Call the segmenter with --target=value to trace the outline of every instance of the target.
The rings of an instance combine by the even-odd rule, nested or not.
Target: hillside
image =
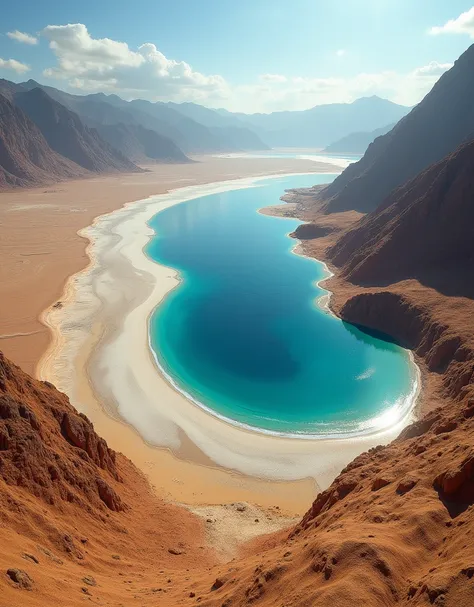
[[[129,160],[124,155],[102,140],[96,131],[85,126],[77,115],[50,97],[46,92],[39,88],[35,88],[27,92],[17,92],[14,96],[14,101],[36,124],[52,149],[86,169],[95,172],[129,171],[134,173],[141,170]]]
[[[393,192],[377,210],[367,215],[344,234],[328,252],[328,256],[335,265],[342,266],[342,275],[352,282],[365,286],[390,284],[409,278],[413,278],[442,292],[474,298],[474,241],[473,234],[474,214],[474,141],[470,141],[441,161],[431,166],[419,175]]]
[[[474,531],[472,457],[474,434],[474,403],[467,402],[446,412],[438,410],[405,430],[399,439],[387,447],[377,447],[355,459],[338,477],[327,491],[319,495],[299,525],[284,537],[268,539],[256,554],[248,554],[246,559],[232,564],[220,577],[222,588],[204,595],[202,604],[210,607],[256,605],[267,607],[278,605],[297,607],[326,607],[331,604],[340,607],[387,607],[395,605],[469,607],[474,603],[473,567],[474,547],[468,539]],[[197,597],[205,591],[202,584],[196,590]]]
[[[154,498],[139,472],[122,456],[113,452],[95,433],[88,419],[76,412],[52,385],[32,380],[0,355],[0,487],[2,552],[0,558],[2,596],[9,605],[39,606],[59,602],[77,606],[87,599],[110,604],[172,606],[198,603],[211,607],[250,605],[306,607],[346,606],[435,605],[470,607],[474,602],[473,570],[474,548],[468,538],[474,531],[474,486],[472,446],[474,442],[474,400],[466,399],[436,410],[404,430],[400,438],[387,447],[377,447],[355,459],[314,502],[299,524],[287,531],[258,539],[244,548],[241,557],[219,566],[205,544],[202,525],[187,511]]]
[[[412,178],[431,164],[440,160],[474,135],[474,109],[471,101],[474,91],[474,44],[457,60],[452,68],[442,76],[425,98],[387,134],[372,143],[362,159],[348,167],[336,180],[321,193],[320,200],[324,201],[327,213],[354,209],[363,212],[369,212],[379,206],[392,190]]]
[[[50,384],[30,378],[0,354],[0,539],[2,546],[0,557],[0,604],[15,606],[79,605],[93,597],[109,604],[158,604],[161,595],[175,591],[177,585],[183,587],[191,571],[205,570],[215,562],[212,551],[203,547],[204,531],[202,523],[187,511],[155,497],[141,473],[123,456],[112,451],[84,415],[78,414],[63,395]]]
[[[323,151],[323,153],[344,154],[354,154],[361,155],[365,153],[369,145],[378,137],[384,135],[388,132],[396,125],[391,124],[387,126],[370,132],[358,132],[352,133],[333,143],[326,147]]]
[[[114,148],[121,151],[126,157],[136,163],[159,162],[182,163],[190,162],[190,160],[178,147],[172,140],[159,134],[155,131],[143,127],[139,125],[117,123],[119,124],[101,125],[96,126],[97,131],[103,140],[107,142]]]
[[[0,189],[18,186],[28,186],[57,181],[61,179],[71,179],[80,177],[86,173],[79,166],[60,156],[51,149],[40,131],[32,121],[17,107],[0,94]]]

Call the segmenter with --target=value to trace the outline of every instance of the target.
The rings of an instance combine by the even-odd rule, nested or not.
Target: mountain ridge
[[[454,64],[452,68],[443,74],[425,98],[387,134],[378,138],[370,145],[362,159],[348,167],[335,181],[322,191],[319,199],[325,203],[326,212],[339,212],[349,210],[370,212],[380,205],[393,189],[403,184],[431,164],[440,160],[474,135],[474,112],[470,99],[474,90],[474,73],[471,67],[474,60],[474,45],[471,45]]]
[[[86,172],[76,164],[61,156],[52,150],[41,132],[38,128],[20,108],[12,104],[7,98],[0,94],[0,188],[33,186],[39,184],[61,179],[72,179],[85,176]]]

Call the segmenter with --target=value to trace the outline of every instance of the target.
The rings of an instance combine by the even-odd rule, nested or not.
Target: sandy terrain
[[[277,503],[294,509],[301,499],[303,504],[316,492],[327,487],[342,468],[361,452],[379,444],[391,442],[411,419],[411,397],[401,418],[372,434],[334,440],[303,440],[296,438],[270,436],[243,429],[207,413],[187,399],[158,373],[148,346],[147,319],[157,305],[178,282],[174,271],[149,260],[142,252],[152,232],[145,224],[159,211],[199,195],[254,185],[253,179],[246,178],[207,185],[184,187],[170,194],[138,201],[95,221],[92,227],[80,232],[91,241],[87,251],[93,262],[68,282],[59,306],[49,308],[44,316],[45,323],[52,328],[55,339],[42,361],[37,374],[50,381],[69,396],[74,406],[88,415],[112,445],[132,457],[154,482],[158,471],[160,486],[166,488],[169,497],[191,504],[238,499],[227,490],[238,480],[240,500],[256,501],[267,506]],[[147,448],[142,460],[141,450],[133,447],[136,430],[151,445],[168,448],[171,452],[155,451],[152,459]],[[297,499],[286,490],[285,483],[268,483],[257,479],[297,482]],[[135,429],[132,436],[123,423],[115,429],[113,443],[110,434],[112,419],[125,421]],[[223,483],[226,492],[211,489],[217,475],[230,478]],[[199,475],[192,475],[193,464],[200,464]],[[253,497],[248,493],[256,488],[257,492]]]
[[[147,174],[98,177],[94,179],[63,183],[50,188],[41,188],[3,193],[0,198],[0,238],[3,263],[0,272],[0,349],[27,372],[33,373],[40,358],[50,343],[50,331],[38,320],[42,312],[61,299],[68,277],[83,269],[89,260],[86,254],[87,241],[77,235],[78,231],[91,224],[95,217],[114,210],[126,203],[180,187],[243,177],[293,172],[310,172],[328,170],[328,166],[310,161],[287,159],[231,159],[209,158],[192,165],[156,165]],[[138,433],[98,405],[88,383],[83,382],[84,396],[88,405],[87,411],[98,430],[114,448],[131,458],[148,476],[152,484],[160,489],[160,494],[188,503],[217,503],[245,501],[268,506],[278,503],[292,514],[301,513],[318,491],[313,479],[297,481],[289,492],[286,482],[261,482],[257,479],[215,468],[189,441],[183,445],[178,459],[168,450],[152,448],[142,440]],[[86,360],[77,360],[77,372],[81,372]],[[199,460],[199,474],[189,460]]]

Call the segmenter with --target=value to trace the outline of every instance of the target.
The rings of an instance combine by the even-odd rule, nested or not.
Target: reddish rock
[[[31,590],[33,586],[33,582],[29,575],[24,571],[16,568],[12,568],[7,570],[7,576],[16,584],[21,588],[27,590]]]

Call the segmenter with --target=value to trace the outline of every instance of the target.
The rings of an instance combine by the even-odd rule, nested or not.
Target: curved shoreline
[[[355,425],[355,430],[350,423],[348,431],[331,431],[324,433],[297,432],[272,430],[238,421],[218,412],[196,398],[184,388],[179,385],[179,381],[164,369],[152,344],[150,329],[150,321],[152,316],[171,294],[183,284],[183,278],[178,270],[164,265],[149,257],[144,249],[143,253],[151,263],[164,267],[175,273],[176,283],[166,294],[156,307],[150,311],[147,318],[148,334],[147,343],[157,369],[158,373],[162,375],[175,390],[181,394],[190,402],[207,414],[218,419],[231,426],[250,432],[278,438],[314,441],[332,440],[343,441],[348,439],[369,438],[390,430],[392,426],[409,422],[416,405],[421,389],[421,373],[412,352],[401,347],[408,354],[413,374],[411,392],[403,398],[404,407],[393,406],[377,416]],[[325,262],[304,254],[299,241],[290,249],[291,253],[322,265],[325,275],[314,282],[315,286],[325,292],[317,296],[314,301],[315,305],[321,310],[339,321],[343,322],[333,311],[330,306],[332,292],[321,285],[335,275]],[[386,425],[377,427],[377,420],[386,419]],[[254,182],[270,178],[268,177],[253,178]],[[268,207],[263,207],[256,211],[265,216],[261,211]],[[270,215],[274,218],[285,219],[289,218]],[[367,428],[359,428],[362,424]],[[291,238],[289,232],[286,237]]]
[[[139,278],[135,288],[125,294],[132,302],[132,309],[121,319],[123,327],[115,327],[115,334],[105,322],[97,339],[100,344],[90,358],[97,360],[88,369],[89,378],[96,390],[102,380],[100,400],[107,413],[132,425],[147,442],[171,449],[179,455],[183,441],[183,434],[198,447],[208,461],[218,466],[261,478],[288,480],[314,477],[321,487],[327,486],[338,471],[356,455],[374,445],[392,440],[409,420],[377,434],[356,438],[305,440],[260,434],[231,426],[190,403],[179,394],[158,374],[150,351],[142,345],[148,343],[148,331],[140,346],[141,329],[132,335],[129,330],[124,342],[124,333],[136,317],[147,330],[148,323],[143,323],[160,301],[177,283],[175,271],[150,261],[142,252],[151,231],[141,215],[152,216],[167,207],[194,198],[199,194],[253,186],[257,180],[283,176],[279,174],[179,189],[166,194],[125,205],[122,209],[96,219],[91,227],[82,232],[90,241],[86,250],[91,262],[82,272],[71,278],[66,287],[67,299],[62,307],[47,310],[42,317],[55,335],[52,346],[43,358],[38,368],[41,376],[57,383],[59,388],[68,393],[76,406],[85,412],[76,390],[70,370],[82,346],[97,329],[93,319],[104,307],[98,292],[111,278],[106,268],[99,272],[100,258],[105,249],[116,248],[115,264],[126,255],[127,247],[126,237],[132,231],[132,243],[127,242],[132,251],[132,277]],[[132,371],[122,357],[130,352],[139,357],[135,362],[132,391],[123,381],[123,373]],[[134,402],[141,398],[140,414],[146,407],[149,417],[145,424],[138,422],[134,411],[122,412],[127,403]],[[140,386],[155,387],[167,405],[164,410],[149,398],[143,407],[146,398]],[[105,386],[104,377],[115,367],[114,386]],[[108,243],[101,242],[100,228],[102,223],[107,226]],[[129,233],[120,235],[120,228],[128,214]],[[97,381],[91,367],[103,377]],[[332,453],[331,444],[337,445],[337,453]],[[89,286],[89,299],[83,289]],[[143,288],[154,281],[152,288]],[[99,278],[94,291],[94,279]],[[123,347],[117,344],[121,336]],[[116,324],[117,316],[110,317]],[[139,250],[141,257],[134,255]]]

